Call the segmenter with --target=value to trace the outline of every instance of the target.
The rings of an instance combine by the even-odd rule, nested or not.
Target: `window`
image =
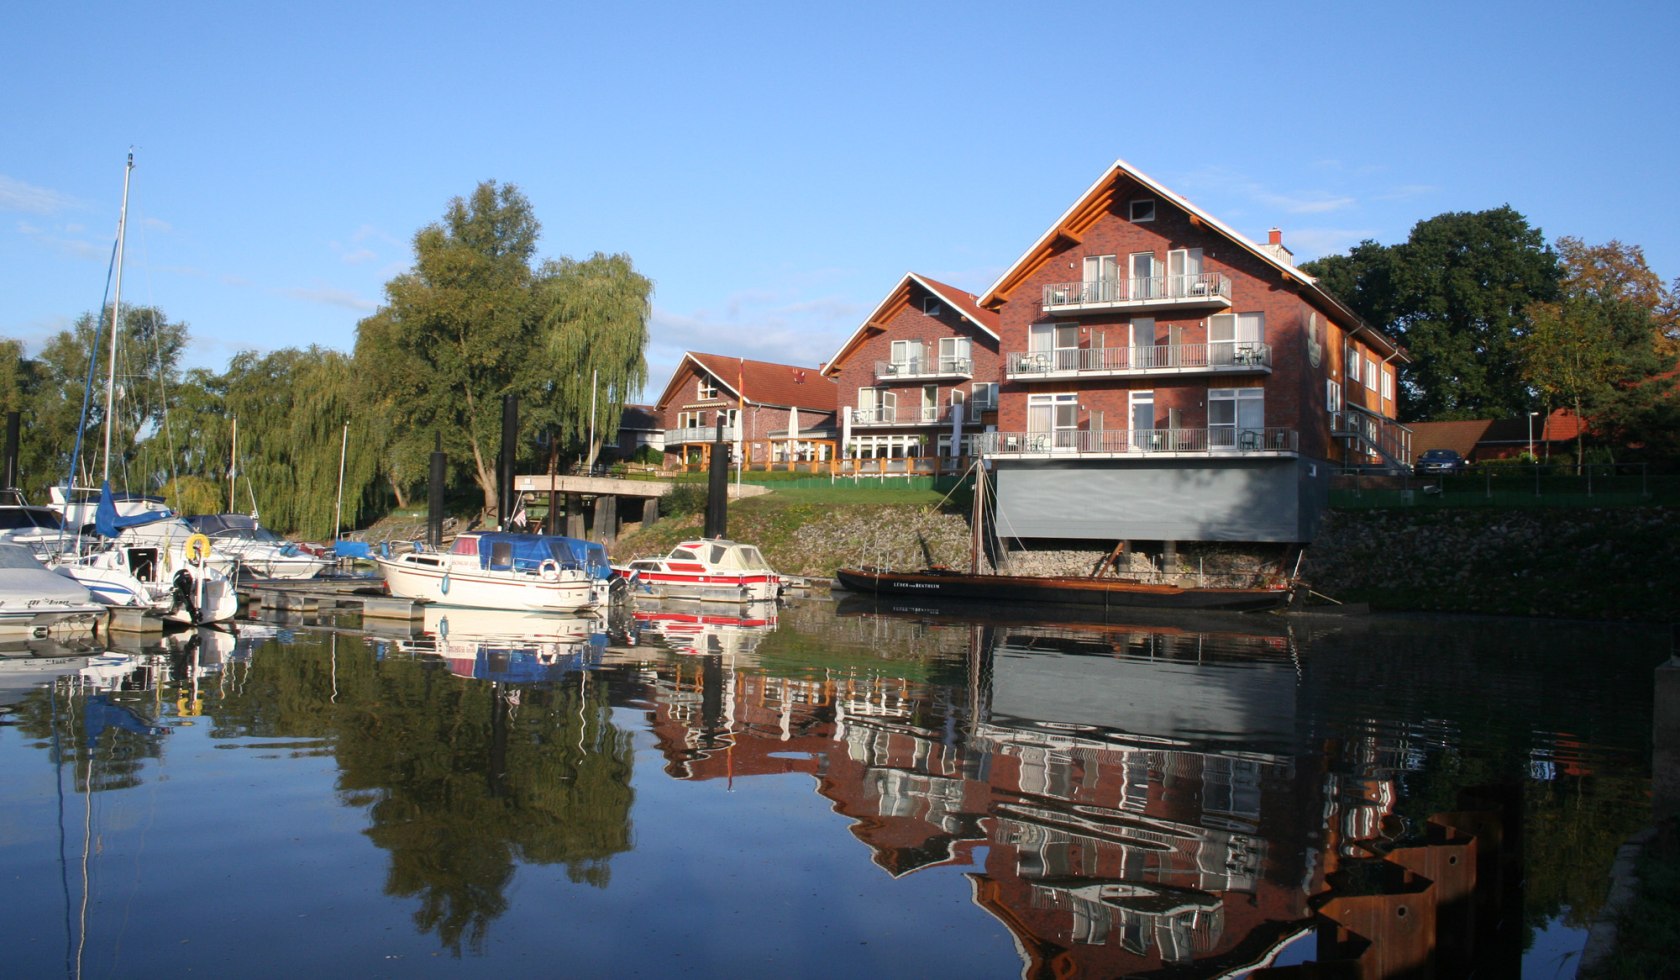
[[[1259,448],[1264,434],[1264,416],[1263,389],[1258,388],[1222,389],[1210,389],[1208,402],[1209,448]]]
[[[1078,325],[1073,323],[1059,323],[1054,321],[1032,324],[1029,329],[1029,347],[1028,364],[1039,370],[1072,370],[1078,367]]]
[[[939,339],[939,367],[941,373],[969,373],[972,368],[970,349],[970,339],[966,337],[948,337]]]
[[[682,411],[678,413],[678,429],[702,428],[705,424],[704,412],[697,411]]]
[[[958,420],[966,418],[964,407],[966,395],[964,391],[959,388],[954,388],[949,391],[950,413],[946,420]]]
[[[1132,200],[1129,204],[1129,216],[1131,221],[1135,223],[1147,222],[1155,220],[1156,206],[1155,200],[1150,199]]]
[[[1350,342],[1344,346],[1344,360],[1347,376],[1346,381],[1350,386],[1361,382],[1361,357],[1359,352]]]
[[[713,399],[718,398],[718,389],[715,380],[709,376],[704,376],[698,379],[697,386],[697,397],[702,400]]]
[[[943,306],[935,297],[924,297],[922,301],[922,311],[925,315],[937,317],[943,312]]]
[[[1129,285],[1129,299],[1154,299],[1161,291],[1161,285],[1157,279],[1157,265],[1153,252],[1133,253],[1129,259],[1130,280]]]
[[[921,369],[922,347],[920,341],[904,340],[893,340],[891,344],[891,361],[900,372],[912,374],[919,373]]]
[[[995,409],[997,404],[998,383],[993,382],[974,382],[972,386],[972,397],[969,402],[970,420],[978,422],[984,411]]]
[[[1129,366],[1135,368],[1145,368],[1160,367],[1165,363],[1164,352],[1156,351],[1156,322],[1154,318],[1146,317],[1135,317],[1130,320],[1129,327],[1130,341]]]
[[[1372,356],[1366,356],[1363,376],[1367,388],[1375,392],[1378,388],[1380,381],[1380,372],[1377,361]]]
[[[937,385],[925,385],[921,388],[920,411],[919,420],[924,423],[936,421],[938,416],[939,396],[939,389]]]
[[[1331,413],[1338,413],[1342,411],[1343,405],[1341,384],[1334,380],[1326,380],[1326,410]]]
[[[1385,368],[1382,372],[1382,397],[1384,400],[1393,401],[1395,396],[1394,387],[1394,370],[1391,368]]]
[[[1077,446],[1077,427],[1078,397],[1076,393],[1030,394],[1028,401],[1028,435],[1027,450],[1032,451],[1045,451],[1056,449],[1073,448]]]
[[[1115,292],[1118,275],[1117,256],[1112,254],[1085,257],[1083,261],[1083,302],[1110,302],[1117,298]]]
[[[1135,450],[1148,450],[1160,447],[1160,435],[1156,430],[1155,410],[1152,390],[1145,391],[1132,391],[1128,393],[1130,428],[1130,447]]]
[[[1260,312],[1221,314],[1210,317],[1208,322],[1209,364],[1225,365],[1258,363],[1259,345],[1264,339],[1264,314]]]
[[[1168,295],[1175,297],[1206,295],[1209,287],[1202,277],[1202,248],[1172,250],[1168,252],[1167,273],[1167,283]]]

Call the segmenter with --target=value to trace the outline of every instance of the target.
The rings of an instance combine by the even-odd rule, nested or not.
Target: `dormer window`
[[[1129,202],[1129,217],[1134,224],[1155,221],[1156,207],[1156,202],[1152,199],[1142,199]]]

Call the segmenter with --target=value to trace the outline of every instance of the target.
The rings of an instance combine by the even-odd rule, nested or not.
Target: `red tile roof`
[[[1476,420],[1408,423],[1412,431],[1412,451],[1415,457],[1430,449],[1449,449],[1457,451],[1464,459],[1470,459],[1475,448],[1487,431],[1491,423],[1485,420]]]
[[[687,357],[716,379],[720,386],[736,397],[754,404],[781,407],[794,407],[822,412],[834,412],[837,408],[837,386],[816,368],[772,363],[722,355],[688,352]]]

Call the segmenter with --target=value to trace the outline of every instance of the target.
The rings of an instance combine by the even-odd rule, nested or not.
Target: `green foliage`
[[[1402,418],[1434,420],[1513,416],[1525,411],[1529,404],[1515,343],[1528,330],[1526,311],[1531,303],[1556,300],[1560,275],[1557,257],[1522,215],[1507,206],[1486,211],[1449,213],[1417,223],[1406,243],[1386,248],[1373,242],[1362,243],[1347,257],[1332,257],[1303,265],[1368,321],[1389,331],[1405,345],[1415,360],[1401,371]]]
[[[672,517],[687,517],[704,513],[708,498],[707,486],[701,483],[679,483],[659,501],[661,514]]]
[[[597,438],[613,436],[625,397],[644,383],[650,283],[635,273],[627,256],[596,256],[584,262],[562,259],[531,268],[540,226],[527,199],[515,186],[482,182],[469,198],[452,200],[441,223],[428,226],[415,236],[415,268],[386,284],[387,304],[357,326],[356,372],[369,386],[375,416],[389,421],[380,460],[400,502],[427,478],[429,454],[438,439],[453,465],[465,471],[482,491],[487,511],[497,508],[495,479],[503,397],[518,395],[522,445],[530,446],[541,433],[548,445],[544,469],[556,464],[563,441],[588,430],[591,399],[596,395]]]

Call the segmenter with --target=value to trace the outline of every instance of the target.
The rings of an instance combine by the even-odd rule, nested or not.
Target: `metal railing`
[[[1299,435],[1297,429],[1278,427],[1242,428],[1231,426],[1216,426],[1207,428],[1081,430],[1064,429],[1045,432],[991,432],[974,434],[975,448],[984,456],[1002,456],[1070,453],[1108,456],[1157,453],[1185,455],[1214,455],[1250,453],[1293,454],[1299,452]]]
[[[1062,310],[1086,307],[1139,306],[1154,304],[1230,303],[1232,284],[1229,278],[1216,272],[1186,275],[1170,275],[1048,284],[1043,289],[1042,307],[1046,310]]]
[[[965,356],[936,356],[930,351],[924,351],[923,355],[885,361],[877,361],[875,371],[877,379],[903,379],[949,377],[971,377],[973,373],[972,357]]]
[[[902,408],[882,407],[871,409],[855,409],[852,418],[854,426],[891,425],[910,425],[931,424],[949,420],[949,406],[933,406],[929,407]]]
[[[711,443],[717,438],[717,425],[700,426],[669,429],[665,431],[665,441],[667,445],[702,443]],[[727,425],[723,427],[723,440],[732,443],[736,438],[736,427]]]
[[[1258,373],[1269,372],[1272,365],[1272,350],[1269,344],[1256,341],[1217,341],[1209,343],[1098,348],[1065,348],[1047,351],[1010,352],[1006,359],[1006,375],[1011,378],[1026,378],[1072,374],[1110,375],[1189,372],[1215,372]]]

